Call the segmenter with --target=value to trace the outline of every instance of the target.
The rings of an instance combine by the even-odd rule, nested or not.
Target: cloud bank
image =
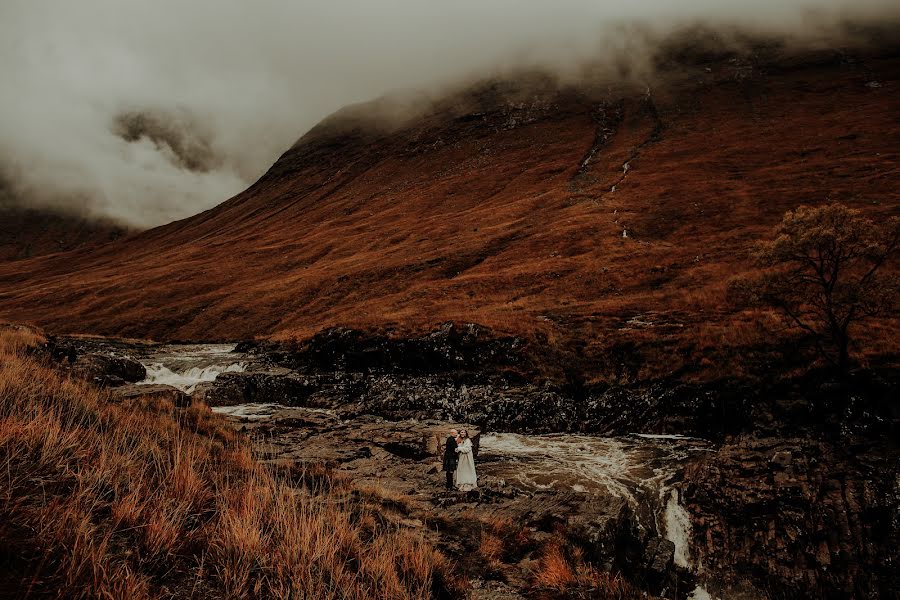
[[[150,3],[133,0],[5,0],[0,8],[0,177],[0,201],[50,207],[145,228],[188,216],[218,204],[248,186],[305,131],[337,108],[397,90],[435,88],[494,72],[529,66],[562,69],[612,53],[627,57],[641,53],[627,31],[633,22],[658,33],[695,23],[742,28],[784,36],[827,37],[836,24],[849,20],[876,22],[900,13],[895,0],[602,0],[278,0],[159,0]]]

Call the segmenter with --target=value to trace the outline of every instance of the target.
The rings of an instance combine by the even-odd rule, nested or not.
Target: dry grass
[[[533,584],[536,589],[566,597],[578,597],[601,598],[608,600],[628,600],[647,599],[645,593],[638,590],[618,575],[598,570],[586,562],[580,548],[566,545],[557,540],[552,540],[545,546],[537,568],[533,574]]]
[[[538,587],[547,588],[561,592],[575,586],[577,582],[576,573],[563,551],[563,547],[556,542],[547,546],[540,560],[539,567],[534,576],[535,583]]]
[[[488,531],[482,531],[479,543],[479,553],[486,563],[489,569],[493,571],[499,569],[502,565],[502,558],[505,550],[503,540],[495,534]]]
[[[0,356],[14,355],[18,355],[31,349],[36,348],[46,343],[46,337],[38,329],[28,326],[11,324],[0,321]]]
[[[6,328],[0,332],[0,526],[5,548],[0,554],[0,587],[13,586],[20,596],[54,595],[67,598],[229,597],[393,600],[431,597],[447,578],[445,559],[419,536],[406,533],[373,516],[371,506],[338,485],[319,492],[291,484],[256,463],[247,444],[206,408],[197,406],[182,412],[166,402],[150,401],[116,404],[111,396],[82,382],[66,379],[32,359],[26,349],[41,338],[32,331]]]

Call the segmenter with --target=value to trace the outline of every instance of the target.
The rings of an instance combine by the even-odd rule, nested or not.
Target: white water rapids
[[[638,434],[616,437],[605,437],[569,434],[527,435],[499,433],[483,435],[480,440],[479,469],[493,478],[531,490],[566,489],[575,494],[613,495],[628,502],[641,522],[675,544],[674,560],[677,565],[695,572],[700,571],[692,562],[690,549],[691,523],[689,514],[681,504],[678,487],[685,465],[698,454],[712,449],[706,441],[677,435],[654,435]],[[235,352],[235,345],[211,344],[161,346],[140,358],[148,373],[142,384],[166,384],[191,394],[200,383],[213,381],[222,373],[244,371],[251,362],[247,355]],[[259,404],[215,407],[214,411],[243,420],[264,419],[284,408],[280,404]],[[690,595],[691,600],[709,600],[713,599],[701,586]]]
[[[711,447],[705,441],[676,435],[633,435],[618,437],[605,437],[569,434],[526,435],[504,433],[481,436],[480,456],[483,470],[514,485],[537,490],[554,488],[571,490],[577,493],[609,494],[625,499],[642,521],[675,544],[674,560],[678,566],[695,571],[690,550],[691,525],[690,516],[680,502],[680,495],[677,485],[684,467],[697,453],[709,451]],[[696,600],[712,598],[699,586],[690,596]]]
[[[140,360],[147,370],[147,377],[139,384],[162,384],[169,385],[187,393],[192,393],[198,384],[213,381],[223,372],[243,372],[247,364],[242,354],[234,353],[235,345],[219,344],[198,344],[196,345],[178,345],[164,346]]]

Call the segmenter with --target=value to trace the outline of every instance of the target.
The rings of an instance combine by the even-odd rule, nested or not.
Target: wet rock
[[[651,590],[658,590],[662,588],[672,574],[674,563],[675,543],[661,537],[653,537],[645,543],[643,561],[644,578]]]
[[[587,550],[586,556],[592,562],[605,570],[624,573],[630,580],[638,582],[652,594],[659,594],[676,580],[674,560],[675,544],[641,524],[629,505],[620,499],[608,499],[604,512],[585,519],[578,516],[570,521],[568,531],[573,540]]]
[[[182,391],[174,387],[168,385],[152,384],[146,385],[125,385],[115,389],[115,394],[124,399],[130,399],[140,397],[145,397],[168,400],[172,402],[174,406],[182,408],[190,405],[191,401],[190,397]]]
[[[102,387],[112,387],[140,381],[146,377],[146,368],[139,362],[126,356],[117,356],[97,353],[79,354],[69,368],[73,375],[90,381]]]
[[[392,420],[433,419],[475,423],[484,428],[498,431],[618,433],[637,430],[661,433],[701,434],[743,427],[754,395],[734,384],[687,385],[665,381],[622,386],[574,384],[558,374],[553,379],[543,372],[560,357],[541,356],[536,348],[515,337],[501,336],[482,326],[447,324],[427,334],[400,338],[343,328],[328,329],[298,345],[255,342],[238,345],[254,365],[250,371],[221,373],[215,382],[198,385],[193,396],[214,406],[255,402],[333,409],[348,417],[372,413]]]
[[[900,587],[898,543],[900,504],[896,485],[900,478],[900,458],[896,450],[887,450],[873,442],[836,445],[824,440],[742,437],[732,441],[686,470],[683,500],[693,517],[693,551],[706,567],[733,584],[746,577],[773,596],[788,598],[890,598]]]
[[[313,404],[307,402],[311,395],[321,389],[322,385],[316,379],[303,376],[286,369],[275,368],[270,370],[241,372],[223,372],[212,382],[206,382],[197,386],[192,396],[212,406],[224,406],[251,403],[274,403],[286,405],[305,406]]]
[[[523,339],[511,336],[498,336],[488,329],[473,323],[460,325],[445,322],[439,329],[418,337],[396,338],[345,328],[328,329],[314,336],[293,351],[286,360],[291,368],[302,371],[321,371],[338,370],[371,373],[379,372],[428,373],[467,370],[479,371],[496,366],[518,366],[530,369]]]
[[[637,526],[632,512],[624,498],[607,498],[600,514],[578,515],[570,519],[567,524],[571,537],[587,550],[587,558],[596,565],[600,565],[606,570],[612,569],[621,559],[632,536],[631,531]]]

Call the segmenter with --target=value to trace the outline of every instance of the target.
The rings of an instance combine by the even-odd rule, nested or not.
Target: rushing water
[[[694,570],[690,549],[691,522],[689,514],[681,504],[677,486],[686,464],[698,454],[712,449],[706,441],[675,435],[633,435],[618,437],[605,437],[567,434],[529,435],[500,433],[481,436],[480,456],[482,471],[509,483],[529,489],[569,489],[578,493],[610,494],[627,501],[644,524],[662,534],[675,545],[674,562],[681,567]],[[711,598],[702,588],[698,587],[691,596],[697,600]]]
[[[528,489],[568,489],[575,493],[606,495],[610,494],[622,498],[631,505],[640,521],[674,543],[676,565],[697,571],[691,560],[690,544],[691,524],[689,515],[680,502],[678,486],[685,465],[699,453],[710,450],[710,445],[702,440],[676,435],[653,435],[639,434],[617,437],[605,437],[567,434],[527,435],[498,433],[482,436],[480,443],[479,468],[485,474]],[[142,384],[168,384],[190,394],[200,383],[213,381],[223,372],[243,372],[249,364],[247,355],[234,352],[235,345],[211,344],[163,346],[141,357],[148,374]],[[249,420],[265,419],[285,407],[272,403],[216,407],[215,411],[232,417]],[[694,600],[707,600],[711,598],[701,586],[689,596]]]
[[[140,384],[166,384],[188,393],[192,393],[198,384],[215,380],[218,375],[224,372],[240,372],[245,370],[247,364],[245,355],[234,352],[235,345],[221,344],[198,344],[194,345],[174,345],[164,346],[140,359],[147,371],[147,378]]]

